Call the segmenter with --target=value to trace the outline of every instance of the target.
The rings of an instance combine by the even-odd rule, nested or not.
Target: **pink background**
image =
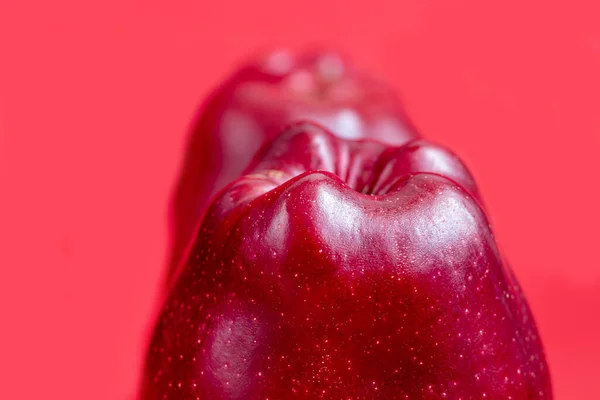
[[[245,56],[268,45],[326,43],[347,51],[364,67],[389,79],[402,91],[412,115],[426,136],[449,146],[463,156],[480,182],[500,242],[509,256],[531,302],[545,340],[558,399],[600,399],[600,242],[600,177],[600,31],[598,2],[576,1],[381,0],[284,2],[278,0],[232,1],[182,0],[173,2],[109,0],[103,2],[0,0],[0,382],[0,399],[124,399],[134,393],[145,333],[166,257],[166,208],[189,122],[201,98]]]

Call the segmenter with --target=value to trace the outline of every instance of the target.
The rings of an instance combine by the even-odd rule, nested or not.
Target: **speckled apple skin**
[[[211,205],[183,269],[164,304],[149,347],[141,396],[142,400],[175,399],[459,399],[552,399],[551,381],[539,335],[524,295],[497,247],[472,177],[457,157],[445,149],[419,139],[395,148],[377,142],[340,139],[316,125],[301,124],[294,126],[260,151],[245,174],[222,190]]]

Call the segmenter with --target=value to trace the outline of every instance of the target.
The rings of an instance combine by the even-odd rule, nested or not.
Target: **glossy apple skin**
[[[516,279],[500,255],[470,174],[457,157],[445,149],[418,139],[398,148],[374,142],[339,139],[314,124],[297,124],[260,151],[245,174],[220,192],[209,209],[184,268],[163,307],[149,347],[141,399],[187,399],[552,399],[551,382],[542,346],[532,315]]]
[[[283,50],[265,55],[240,68],[210,97],[201,110],[186,148],[185,159],[175,188],[171,206],[171,275],[194,234],[211,196],[225,185],[240,175],[264,141],[279,133],[284,126],[300,119],[309,119],[324,125],[340,136],[351,138],[375,138],[393,144],[401,144],[419,135],[407,116],[399,98],[392,88],[357,69],[341,54],[329,51],[318,51],[295,54]]]

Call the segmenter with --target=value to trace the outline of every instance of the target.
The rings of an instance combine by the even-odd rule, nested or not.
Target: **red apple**
[[[355,141],[339,138],[312,124],[295,125],[260,152],[247,173],[220,192],[210,207],[184,267],[162,309],[150,344],[142,390],[142,400],[177,399],[456,399],[552,399],[552,392],[548,369],[536,325],[519,285],[499,252],[485,212],[478,203],[476,185],[463,163],[451,152],[420,139],[398,147],[367,140]]]
[[[309,119],[322,124],[341,137],[354,139],[363,137],[379,139],[392,144],[401,144],[419,135],[408,118],[398,97],[392,88],[357,69],[340,54],[333,52],[313,52],[298,54],[278,50],[240,68],[216,90],[201,109],[186,150],[185,158],[174,194],[171,213],[172,226],[171,273],[180,260],[194,233],[211,196],[241,173],[263,142],[277,134],[286,124],[299,119]]]

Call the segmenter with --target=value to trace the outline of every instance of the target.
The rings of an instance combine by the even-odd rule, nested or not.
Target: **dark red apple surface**
[[[392,144],[401,144],[419,135],[403,109],[399,98],[392,88],[357,69],[340,54],[335,52],[319,51],[296,54],[284,51],[270,53],[240,68],[211,96],[200,111],[188,144],[182,169],[174,193],[171,210],[171,275],[194,234],[209,200],[214,193],[239,175],[264,141],[279,133],[284,126],[299,119],[309,119],[322,124],[341,137],[350,138],[376,138]]]
[[[142,400],[175,399],[449,399],[552,399],[548,367],[533,317],[515,277],[500,254],[486,215],[480,206],[476,185],[462,162],[448,150],[419,139],[395,148],[375,141],[342,139],[313,124],[296,124],[260,151],[245,174],[220,192],[208,210],[188,258],[161,311],[149,348],[141,393]]]

